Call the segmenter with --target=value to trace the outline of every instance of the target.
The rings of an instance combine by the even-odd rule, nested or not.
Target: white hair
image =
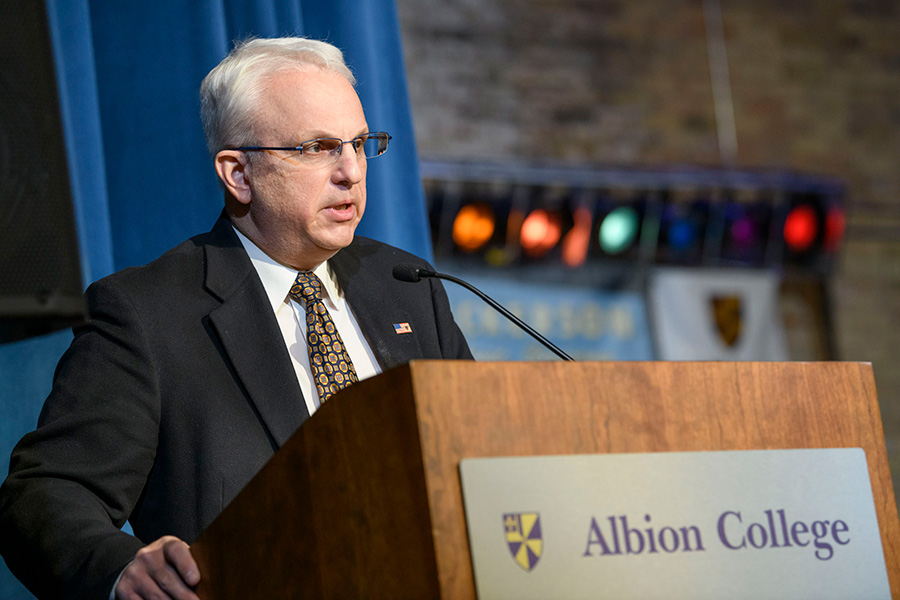
[[[299,37],[257,38],[239,43],[204,79],[200,87],[201,115],[208,150],[212,156],[224,149],[256,144],[253,129],[257,103],[266,80],[280,71],[312,65],[342,75],[355,87],[356,79],[344,60],[341,50],[327,42]]]

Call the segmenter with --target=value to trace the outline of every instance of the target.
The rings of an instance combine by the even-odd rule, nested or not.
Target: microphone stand
[[[475,287],[462,279],[446,274],[436,272],[421,268],[415,268],[415,277],[433,277],[447,280],[462,286],[474,293],[508,319],[531,335],[559,357],[567,361],[576,361],[574,359],[504,307]]]

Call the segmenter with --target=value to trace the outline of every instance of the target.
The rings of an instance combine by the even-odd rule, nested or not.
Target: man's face
[[[248,215],[250,231],[244,232],[264,251],[278,261],[301,270],[310,269],[329,258],[352,241],[355,230],[364,212],[366,200],[366,160],[355,152],[351,145],[345,145],[337,162],[329,166],[312,168],[292,159],[291,153],[278,151],[257,152],[247,169],[251,195]],[[349,140],[369,131],[360,101],[351,84],[340,75],[313,67],[279,73],[266,84],[257,114],[255,131],[261,146],[297,146],[311,139],[327,137]]]

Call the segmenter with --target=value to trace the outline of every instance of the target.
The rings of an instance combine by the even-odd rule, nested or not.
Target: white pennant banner
[[[777,273],[762,270],[674,268],[658,268],[650,276],[648,292],[658,358],[665,360],[783,361],[788,359],[778,299],[780,280]]]

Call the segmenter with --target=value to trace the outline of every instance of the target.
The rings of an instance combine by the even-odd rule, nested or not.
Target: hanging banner
[[[652,345],[643,298],[640,294],[628,292],[609,292],[581,286],[547,285],[500,278],[473,277],[462,275],[465,279],[505,307],[576,360],[653,360]],[[557,356],[471,292],[455,284],[444,282],[455,317],[462,330],[476,359],[496,361],[533,360],[558,360]]]
[[[648,286],[648,294],[659,360],[783,361],[788,359],[778,301],[780,278],[772,271],[733,269],[659,268],[651,274]]]

